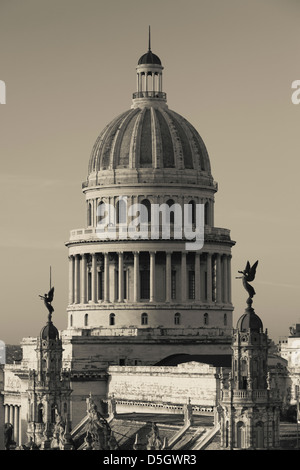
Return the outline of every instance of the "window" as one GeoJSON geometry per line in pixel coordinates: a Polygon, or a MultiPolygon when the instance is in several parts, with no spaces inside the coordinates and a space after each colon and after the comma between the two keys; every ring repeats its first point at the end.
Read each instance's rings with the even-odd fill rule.
{"type": "Polygon", "coordinates": [[[174,319],[174,324],[176,325],[180,325],[181,321],[180,322],[181,318],[181,314],[177,312],[176,314],[175,312],[174,319]]]}
{"type": "Polygon", "coordinates": [[[144,206],[147,210],[147,214],[144,215],[144,212],[141,213],[140,216],[141,223],[146,223],[151,222],[151,204],[149,200],[147,199],[143,199],[140,204],[144,206]]]}
{"type": "Polygon", "coordinates": [[[205,203],[204,212],[204,221],[205,225],[208,225],[209,223],[209,202],[207,202],[205,203]]]}
{"type": "Polygon", "coordinates": [[[98,273],[98,300],[103,300],[104,284],[104,278],[103,273],[104,272],[100,271],[98,273]]]}
{"type": "Polygon", "coordinates": [[[140,298],[143,299],[148,300],[150,297],[150,271],[148,270],[144,270],[140,271],[140,298]]]}
{"type": "Polygon", "coordinates": [[[188,219],[190,223],[195,224],[196,222],[196,204],[194,200],[190,200],[188,204],[188,219]]]}
{"type": "Polygon", "coordinates": [[[195,299],[195,271],[189,271],[189,299],[195,299]]]}
{"type": "Polygon", "coordinates": [[[144,325],[148,325],[148,314],[146,313],[142,313],[141,318],[141,324],[144,325]]]}
{"type": "Polygon", "coordinates": [[[91,226],[92,224],[92,205],[89,201],[88,206],[88,226],[91,226]]]}
{"type": "Polygon", "coordinates": [[[70,327],[74,326],[73,325],[73,316],[71,313],[70,318],[70,327]]]}
{"type": "Polygon", "coordinates": [[[97,225],[101,223],[101,222],[105,217],[105,204],[102,200],[98,205],[97,210],[97,225]]]}
{"type": "Polygon", "coordinates": [[[208,325],[209,319],[208,313],[204,313],[204,317],[203,315],[204,321],[204,325],[208,325]]]}
{"type": "Polygon", "coordinates": [[[126,224],[127,220],[127,204],[125,200],[121,198],[117,201],[116,208],[116,222],[119,224],[126,224]]]}
{"type": "Polygon", "coordinates": [[[115,314],[113,313],[112,312],[109,316],[109,325],[115,325],[115,314]]]}
{"type": "Polygon", "coordinates": [[[84,319],[84,326],[88,326],[88,314],[85,314],[84,319]]]}
{"type": "Polygon", "coordinates": [[[170,223],[173,224],[174,224],[174,210],[171,209],[172,207],[175,203],[174,202],[172,199],[169,199],[166,203],[169,207],[171,210],[170,211],[170,223]]]}
{"type": "Polygon", "coordinates": [[[224,313],[224,326],[227,326],[227,315],[228,314],[224,313]]]}
{"type": "Polygon", "coordinates": [[[87,292],[88,296],[88,301],[92,299],[92,273],[90,272],[88,272],[88,279],[87,277],[88,285],[88,294],[87,292]]]}

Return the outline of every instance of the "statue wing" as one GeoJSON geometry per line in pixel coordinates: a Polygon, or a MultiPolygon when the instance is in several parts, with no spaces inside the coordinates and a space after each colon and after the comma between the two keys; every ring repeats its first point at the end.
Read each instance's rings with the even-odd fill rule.
{"type": "Polygon", "coordinates": [[[248,260],[244,271],[246,274],[249,274],[250,268],[250,264],[248,260]]]}
{"type": "Polygon", "coordinates": [[[48,293],[48,301],[51,303],[53,301],[54,295],[54,287],[52,287],[48,293]]]}
{"type": "Polygon", "coordinates": [[[247,280],[249,281],[253,281],[255,277],[256,273],[256,269],[258,264],[258,259],[254,264],[249,270],[249,272],[247,280]]]}

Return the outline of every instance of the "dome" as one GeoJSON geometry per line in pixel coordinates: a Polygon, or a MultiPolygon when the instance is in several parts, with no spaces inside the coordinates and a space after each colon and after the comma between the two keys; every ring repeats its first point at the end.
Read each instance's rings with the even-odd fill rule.
{"type": "Polygon", "coordinates": [[[257,315],[256,314],[252,308],[247,308],[244,313],[239,319],[237,323],[237,329],[241,331],[241,332],[245,332],[249,330],[249,329],[254,332],[258,332],[263,331],[263,324],[259,316],[257,315]]]}
{"type": "Polygon", "coordinates": [[[149,50],[149,51],[141,56],[138,62],[138,65],[142,65],[149,64],[154,65],[152,64],[161,65],[161,62],[158,56],[154,54],[153,54],[151,50],[149,50]]]}
{"type": "Polygon", "coordinates": [[[43,327],[41,331],[40,336],[42,340],[48,340],[50,339],[55,340],[59,338],[59,334],[57,329],[52,322],[53,321],[48,321],[48,323],[43,327]]]}
{"type": "Polygon", "coordinates": [[[179,172],[185,170],[196,170],[209,176],[211,171],[208,153],[204,143],[198,132],[187,120],[177,113],[164,106],[145,106],[130,109],[112,120],[100,134],[94,145],[89,162],[88,174],[106,170],[151,168],[152,169],[173,169],[179,172]]]}

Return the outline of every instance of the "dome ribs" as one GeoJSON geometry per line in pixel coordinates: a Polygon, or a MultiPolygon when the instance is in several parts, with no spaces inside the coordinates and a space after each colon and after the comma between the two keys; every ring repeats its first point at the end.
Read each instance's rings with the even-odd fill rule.
{"type": "Polygon", "coordinates": [[[157,119],[159,124],[159,130],[161,141],[161,168],[175,168],[174,155],[174,147],[173,142],[168,123],[160,110],[156,110],[157,119]]]}
{"type": "Polygon", "coordinates": [[[143,110],[139,110],[139,114],[137,116],[132,134],[132,137],[130,145],[129,160],[129,168],[138,168],[139,166],[140,145],[141,137],[141,130],[142,128],[141,123],[143,119],[145,111],[145,109],[141,109],[143,110]]]}
{"type": "Polygon", "coordinates": [[[116,132],[112,145],[110,163],[111,161],[111,167],[112,169],[116,168],[120,165],[128,165],[129,160],[129,148],[130,140],[124,137],[127,133],[127,129],[131,121],[135,114],[137,114],[137,110],[132,110],[127,112],[123,119],[120,123],[116,132]],[[121,154],[121,148],[124,153],[125,149],[125,153],[121,154]],[[122,159],[123,163],[119,163],[122,159]],[[126,147],[128,150],[126,153],[126,147]]]}

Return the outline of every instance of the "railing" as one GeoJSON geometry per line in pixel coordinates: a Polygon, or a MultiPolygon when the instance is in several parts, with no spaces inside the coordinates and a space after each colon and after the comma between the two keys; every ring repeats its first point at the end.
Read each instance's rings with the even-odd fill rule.
{"type": "Polygon", "coordinates": [[[133,99],[140,98],[153,98],[166,99],[166,94],[165,92],[151,91],[145,91],[141,92],[137,92],[133,93],[133,99]]]}
{"type": "MultiPolygon", "coordinates": [[[[115,224],[117,225],[108,226],[103,230],[95,227],[72,230],[70,233],[70,241],[94,239],[99,240],[122,240],[126,239],[133,240],[146,240],[150,239],[166,240],[171,239],[187,241],[184,235],[184,228],[182,229],[183,236],[179,238],[174,229],[174,226],[171,225],[169,233],[162,233],[162,226],[156,226],[149,224],[143,232],[139,232],[132,228],[122,225],[115,224]],[[157,238],[151,237],[151,231],[157,235],[157,238]],[[139,238],[138,235],[139,233],[144,235],[139,238]],[[131,234],[137,234],[136,238],[131,234]]],[[[230,230],[228,229],[206,226],[204,230],[205,238],[208,240],[213,238],[230,239],[230,230]]],[[[193,231],[195,230],[195,226],[193,224],[193,231]]],[[[191,242],[194,242],[192,238],[191,242]]]]}
{"type": "Polygon", "coordinates": [[[271,390],[261,389],[259,390],[224,390],[222,391],[223,395],[223,398],[229,398],[231,394],[231,396],[236,399],[247,399],[251,400],[256,399],[254,400],[264,399],[264,400],[268,398],[268,396],[274,398],[278,397],[278,390],[271,390]]]}

